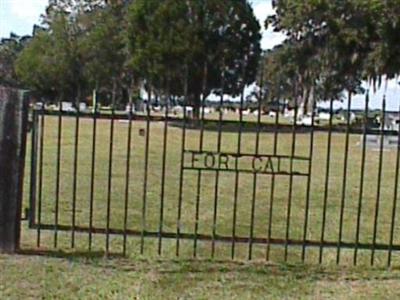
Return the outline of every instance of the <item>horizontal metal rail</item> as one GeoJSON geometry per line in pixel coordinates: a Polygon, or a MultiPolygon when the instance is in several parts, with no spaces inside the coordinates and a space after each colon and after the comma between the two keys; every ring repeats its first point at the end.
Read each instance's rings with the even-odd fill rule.
{"type": "MultiPolygon", "coordinates": [[[[131,117],[131,121],[138,121],[163,122],[168,121],[170,126],[176,126],[181,127],[185,121],[182,117],[168,115],[168,118],[164,115],[155,115],[137,114],[133,113],[131,117]]],[[[205,118],[202,122],[204,122],[204,131],[217,130],[215,127],[221,123],[221,130],[228,131],[232,128],[232,132],[237,132],[237,121],[233,120],[223,120],[209,119],[205,118]]],[[[292,133],[293,124],[285,124],[281,123],[277,124],[261,123],[259,128],[260,132],[273,133],[277,130],[281,133],[292,133]]],[[[329,126],[321,125],[307,126],[309,125],[296,124],[296,133],[301,134],[310,133],[311,131],[318,132],[327,132],[330,130],[329,126]]],[[[114,116],[110,113],[98,112],[95,117],[99,120],[116,120],[129,122],[129,113],[118,113],[116,112],[114,116]]],[[[53,116],[59,116],[60,113],[64,117],[76,118],[76,113],[70,112],[62,112],[46,110],[42,111],[42,110],[35,109],[40,115],[53,116]]],[[[242,132],[257,132],[257,121],[247,121],[243,120],[242,132]]],[[[189,119],[186,122],[187,129],[201,129],[201,122],[189,119]]],[[[347,130],[346,125],[332,125],[331,129],[332,133],[341,133],[345,134],[347,130]]],[[[364,130],[363,126],[351,126],[348,130],[350,134],[363,134],[364,130]]],[[[93,113],[83,112],[79,112],[79,119],[93,119],[93,113]]],[[[366,132],[369,135],[380,135],[381,131],[380,128],[368,128],[366,132]]],[[[396,136],[399,134],[394,130],[384,130],[383,132],[384,136],[396,136]]]]}
{"type": "MultiPolygon", "coordinates": [[[[337,241],[324,241],[324,242],[308,240],[284,239],[280,239],[270,238],[272,239],[252,237],[254,238],[236,236],[236,237],[220,235],[216,234],[216,235],[195,234],[180,232],[179,235],[179,239],[189,240],[193,240],[196,238],[201,241],[211,241],[213,240],[224,243],[231,243],[231,242],[247,244],[251,240],[253,244],[258,244],[263,245],[267,244],[279,246],[283,246],[287,245],[300,247],[304,246],[309,247],[337,248],[338,244],[337,241]]],[[[128,230],[121,229],[93,228],[78,226],[73,227],[68,225],[57,224],[57,230],[60,231],[71,232],[73,228],[75,232],[84,233],[100,234],[121,235],[125,235],[137,237],[141,237],[141,236],[157,238],[176,239],[178,235],[176,232],[163,232],[135,230],[128,229],[128,230]]],[[[351,243],[342,241],[340,244],[340,248],[351,249],[355,249],[356,247],[360,250],[387,250],[400,251],[400,245],[394,245],[390,246],[386,244],[351,243]]],[[[33,224],[31,228],[36,229],[52,231],[54,230],[54,225],[48,224],[33,224]]]]}

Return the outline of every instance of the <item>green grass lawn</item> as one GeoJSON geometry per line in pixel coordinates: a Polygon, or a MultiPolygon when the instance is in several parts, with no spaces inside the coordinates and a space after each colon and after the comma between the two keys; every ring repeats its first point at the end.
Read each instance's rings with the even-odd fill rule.
{"type": "Polygon", "coordinates": [[[0,262],[0,295],[1,299],[174,299],[373,299],[396,299],[400,294],[399,290],[400,274],[398,269],[393,270],[337,267],[324,267],[296,265],[279,265],[259,263],[198,260],[151,260],[139,259],[133,260],[121,259],[79,258],[72,256],[61,258],[45,256],[8,256],[0,255],[0,262]]]}
{"type": "MultiPolygon", "coordinates": [[[[278,265],[265,265],[266,245],[253,245],[253,263],[248,263],[249,244],[237,244],[235,262],[230,262],[231,243],[216,243],[215,262],[210,262],[211,242],[199,242],[197,254],[201,261],[191,261],[193,254],[193,240],[181,240],[181,259],[175,260],[175,240],[163,239],[161,259],[157,254],[158,238],[145,238],[145,255],[140,255],[140,237],[128,237],[127,258],[118,258],[108,261],[95,257],[104,255],[105,235],[94,235],[92,254],[88,254],[88,234],[76,233],[76,249],[70,249],[71,232],[59,232],[59,247],[63,252],[62,258],[27,256],[1,256],[0,263],[6,272],[0,275],[0,282],[10,279],[16,281],[9,287],[0,285],[0,292],[8,296],[19,292],[37,299],[43,292],[58,298],[67,298],[72,294],[96,298],[97,293],[105,298],[125,298],[130,294],[144,299],[162,296],[169,298],[233,298],[259,298],[269,295],[276,298],[341,297],[375,295],[385,297],[395,295],[399,274],[395,271],[387,272],[382,269],[369,269],[371,250],[360,250],[358,260],[361,269],[349,268],[353,261],[353,250],[341,249],[341,263],[345,268],[336,268],[336,248],[324,249],[323,267],[279,265],[284,261],[284,247],[272,245],[270,261],[278,265]],[[23,266],[29,271],[19,274],[18,269],[23,266]],[[26,285],[28,295],[23,293],[21,285],[26,285]],[[37,272],[37,280],[31,277],[37,272]]],[[[162,229],[166,232],[177,232],[182,128],[170,126],[168,130],[164,203],[162,229]]],[[[151,122],[145,229],[158,232],[160,224],[161,200],[161,178],[164,122],[151,122]]],[[[327,132],[316,132],[315,136],[307,239],[320,241],[321,235],[327,148],[327,132]]],[[[128,229],[141,231],[142,225],[145,137],[139,135],[139,129],[147,127],[145,122],[138,121],[133,124],[132,155],[130,167],[128,229]]],[[[327,203],[325,241],[338,241],[345,135],[336,133],[332,137],[331,169],[327,203]]],[[[89,223],[92,123],[91,119],[82,119],[80,124],[76,212],[76,225],[87,227],[89,223]]],[[[123,229],[126,156],[128,123],[116,121],[114,147],[110,226],[115,229],[123,229]]],[[[361,158],[360,136],[351,134],[343,226],[343,242],[355,242],[360,180],[361,158]]],[[[55,209],[57,117],[46,117],[43,172],[42,224],[54,224],[55,209]]],[[[98,120],[94,209],[93,219],[95,227],[106,228],[108,171],[109,120],[98,120]]],[[[63,127],[59,224],[71,225],[72,215],[74,142],[75,118],[63,118],[63,127]]],[[[368,149],[361,216],[360,243],[372,243],[378,178],[379,151],[368,149]]],[[[391,223],[396,155],[396,150],[385,150],[384,155],[377,233],[377,243],[388,244],[391,223]]],[[[231,236],[233,224],[233,205],[235,198],[235,173],[220,172],[216,229],[218,235],[231,236]]],[[[251,228],[254,174],[240,173],[238,185],[236,236],[249,237],[251,228]]],[[[254,237],[267,238],[269,220],[271,184],[271,175],[258,175],[255,193],[254,237]]],[[[285,239],[290,176],[276,176],[271,238],[285,239]]],[[[181,232],[193,234],[196,221],[197,171],[185,171],[183,180],[181,232]]],[[[303,237],[305,215],[307,178],[294,176],[289,237],[300,241],[303,237]]],[[[215,172],[203,172],[200,194],[199,234],[211,235],[213,231],[215,172]]],[[[23,224],[22,247],[26,250],[36,250],[36,231],[23,224]]],[[[223,132],[221,152],[237,152],[237,132],[223,132]]],[[[291,133],[280,133],[278,140],[278,155],[291,155],[292,137],[291,133]]],[[[309,153],[309,134],[297,134],[295,155],[307,157],[309,153]]],[[[259,154],[272,154],[274,133],[261,133],[259,154]]],[[[50,256],[58,253],[53,247],[54,232],[43,232],[41,238],[41,250],[45,250],[50,256]]],[[[247,132],[242,135],[241,152],[255,153],[255,133],[247,132]]],[[[186,149],[199,150],[199,130],[187,130],[186,149]]],[[[205,131],[204,150],[217,151],[217,131],[205,131]]],[[[292,265],[301,262],[301,247],[289,247],[288,263],[292,265]]],[[[305,265],[317,265],[319,248],[307,248],[305,265]]],[[[111,253],[122,253],[123,236],[111,236],[111,253]]],[[[388,251],[376,251],[375,264],[381,267],[386,266],[388,251]]],[[[397,221],[395,228],[395,244],[400,244],[399,230],[400,225],[397,221]]],[[[393,266],[399,265],[399,255],[394,253],[393,266]]],[[[24,192],[29,193],[29,179],[24,192]]]]}

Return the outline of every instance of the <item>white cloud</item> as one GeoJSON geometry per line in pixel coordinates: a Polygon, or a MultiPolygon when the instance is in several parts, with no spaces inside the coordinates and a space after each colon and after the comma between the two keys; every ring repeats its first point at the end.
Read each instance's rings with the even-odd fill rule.
{"type": "Polygon", "coordinates": [[[285,38],[284,34],[274,32],[272,28],[265,30],[265,21],[267,17],[275,14],[275,11],[272,6],[271,0],[267,0],[263,1],[253,1],[253,7],[255,15],[259,21],[262,28],[262,34],[263,38],[261,43],[262,49],[270,49],[279,44],[282,43],[285,38]]]}
{"type": "Polygon", "coordinates": [[[259,20],[263,23],[264,23],[264,21],[268,16],[273,15],[275,14],[275,10],[273,9],[271,1],[265,1],[263,2],[255,2],[254,5],[253,3],[254,13],[259,20]]]}
{"type": "Polygon", "coordinates": [[[33,24],[38,22],[41,14],[43,13],[48,2],[47,0],[9,0],[4,2],[8,2],[10,12],[12,16],[33,24]]]}

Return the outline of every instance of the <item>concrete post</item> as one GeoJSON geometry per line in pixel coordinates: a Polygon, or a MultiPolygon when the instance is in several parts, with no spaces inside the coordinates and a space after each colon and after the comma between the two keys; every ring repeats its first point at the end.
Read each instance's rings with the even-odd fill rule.
{"type": "Polygon", "coordinates": [[[0,87],[0,252],[5,252],[12,253],[19,249],[21,209],[22,205],[24,169],[28,107],[27,103],[16,89],[0,87]]]}

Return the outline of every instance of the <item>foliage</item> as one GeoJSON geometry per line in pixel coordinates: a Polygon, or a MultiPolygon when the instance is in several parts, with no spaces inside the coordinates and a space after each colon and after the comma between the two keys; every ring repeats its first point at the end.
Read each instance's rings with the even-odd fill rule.
{"type": "MultiPolygon", "coordinates": [[[[196,116],[199,110],[201,96],[212,92],[238,95],[244,85],[252,83],[257,78],[260,53],[260,29],[248,0],[201,0],[197,1],[157,0],[116,1],[95,0],[87,1],[51,0],[43,20],[44,28],[35,34],[31,43],[8,40],[0,45],[0,80],[17,82],[12,65],[21,51],[16,70],[25,86],[46,95],[55,95],[74,98],[79,94],[91,94],[91,89],[101,86],[105,93],[117,93],[119,98],[132,97],[133,91],[143,84],[147,87],[151,86],[157,95],[180,97],[184,95],[187,75],[188,104],[194,105],[196,116]]],[[[367,79],[379,85],[383,77],[392,78],[398,75],[400,68],[399,30],[400,18],[400,0],[347,0],[337,1],[319,0],[315,1],[281,0],[273,2],[277,14],[267,19],[266,26],[285,33],[288,39],[281,45],[266,53],[264,73],[268,84],[269,97],[295,100],[306,107],[314,96],[318,99],[341,99],[343,89],[353,93],[360,92],[362,80],[367,79]]]]}
{"type": "Polygon", "coordinates": [[[83,29],[75,23],[69,21],[64,15],[60,14],[53,21],[49,29],[41,32],[35,36],[19,57],[16,63],[16,70],[18,75],[26,86],[34,90],[40,94],[49,95],[56,95],[64,99],[80,97],[86,80],[83,76],[83,66],[85,58],[80,46],[80,38],[83,29]]]}
{"type": "Polygon", "coordinates": [[[124,51],[125,47],[123,34],[124,34],[122,24],[118,21],[119,13],[111,9],[103,9],[92,13],[88,19],[88,28],[87,33],[82,42],[82,52],[84,52],[86,57],[85,66],[85,76],[92,87],[108,87],[113,78],[119,78],[121,75],[121,70],[125,61],[124,51]]]}
{"type": "Polygon", "coordinates": [[[9,38],[0,40],[0,85],[18,86],[19,84],[17,76],[15,72],[14,65],[17,58],[19,54],[30,40],[30,36],[25,36],[21,37],[14,34],[11,34],[9,38]]]}
{"type": "Polygon", "coordinates": [[[373,49],[368,58],[365,69],[366,76],[375,83],[381,84],[382,76],[386,76],[386,78],[393,78],[398,76],[400,72],[400,34],[400,0],[389,0],[387,1],[375,1],[373,6],[372,4],[370,8],[374,14],[374,22],[376,23],[377,33],[376,32],[377,37],[373,44],[373,49]]]}
{"type": "Polygon", "coordinates": [[[126,58],[126,50],[124,38],[124,24],[120,22],[121,16],[121,6],[110,6],[79,14],[73,16],[60,12],[51,16],[51,20],[46,29],[35,36],[32,42],[22,53],[17,63],[17,72],[25,85],[42,95],[57,96],[63,99],[78,99],[82,101],[83,96],[90,95],[92,89],[101,87],[104,92],[109,93],[113,91],[115,96],[117,88],[123,86],[123,80],[129,73],[125,66],[126,58]]]}
{"type": "Polygon", "coordinates": [[[79,15],[92,12],[101,8],[105,6],[107,1],[103,0],[50,0],[46,8],[46,13],[43,17],[43,24],[51,24],[54,18],[61,14],[68,16],[71,18],[73,18],[79,15]]]}
{"type": "Polygon", "coordinates": [[[140,84],[139,80],[150,82],[157,94],[181,96],[185,93],[184,74],[188,74],[188,92],[191,103],[198,109],[204,86],[206,95],[214,90],[221,92],[222,77],[224,77],[224,93],[237,95],[243,86],[255,80],[260,52],[260,27],[247,0],[223,2],[215,0],[189,1],[168,0],[163,2],[152,0],[147,1],[139,0],[127,5],[131,1],[83,1],[55,0],[50,2],[43,20],[45,30],[34,37],[32,43],[23,52],[18,61],[17,71],[21,79],[26,86],[46,95],[57,95],[63,98],[79,98],[85,94],[90,94],[91,89],[100,87],[107,92],[118,93],[120,99],[127,94],[131,100],[133,92],[140,84]],[[203,85],[203,76],[206,80],[203,85]]]}
{"type": "Polygon", "coordinates": [[[218,0],[186,1],[168,0],[164,1],[148,0],[136,0],[130,7],[128,15],[130,48],[132,49],[132,64],[142,78],[149,81],[158,88],[165,91],[168,89],[174,94],[181,97],[184,93],[184,75],[188,69],[188,94],[197,111],[200,104],[200,96],[203,91],[203,77],[206,77],[205,94],[209,94],[213,90],[220,88],[222,84],[221,79],[225,76],[224,92],[234,95],[239,93],[238,82],[251,83],[255,79],[260,51],[260,27],[248,2],[244,0],[236,1],[231,0],[222,2],[218,0]]]}
{"type": "Polygon", "coordinates": [[[314,1],[280,0],[274,2],[277,14],[267,19],[267,26],[273,26],[278,30],[285,32],[290,40],[301,47],[312,47],[312,53],[305,57],[306,65],[311,66],[314,59],[318,61],[315,80],[320,81],[322,76],[326,84],[336,83],[332,86],[341,87],[352,92],[359,92],[361,80],[366,79],[377,81],[384,75],[394,77],[400,70],[398,42],[399,11],[400,2],[396,0],[387,1],[373,0],[332,1],[322,0],[314,1]]]}

